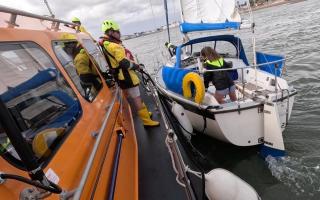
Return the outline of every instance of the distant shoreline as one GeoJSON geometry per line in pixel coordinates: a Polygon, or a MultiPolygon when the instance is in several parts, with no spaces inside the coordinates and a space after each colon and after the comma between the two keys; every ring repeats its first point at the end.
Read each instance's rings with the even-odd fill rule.
{"type": "Polygon", "coordinates": [[[271,3],[266,3],[262,5],[253,6],[252,9],[252,11],[254,11],[267,8],[275,6],[277,6],[285,4],[291,4],[300,2],[305,1],[307,0],[277,0],[279,1],[275,1],[271,3]]]}
{"type": "MultiPolygon", "coordinates": [[[[278,0],[271,3],[264,3],[264,4],[251,7],[251,10],[254,11],[263,9],[276,6],[287,4],[292,4],[302,2],[307,0],[278,0]]],[[[124,40],[128,40],[133,39],[140,37],[142,37],[148,35],[153,34],[164,31],[165,30],[157,30],[159,31],[154,31],[146,33],[140,33],[140,35],[135,36],[131,35],[130,37],[126,38],[122,39],[124,40]]],[[[242,11],[239,12],[245,13],[249,11],[247,10],[244,10],[242,11]]]]}

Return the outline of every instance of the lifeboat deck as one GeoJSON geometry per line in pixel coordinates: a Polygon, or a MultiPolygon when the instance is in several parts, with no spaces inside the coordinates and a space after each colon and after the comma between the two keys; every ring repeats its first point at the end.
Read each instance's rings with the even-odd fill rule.
{"type": "Polygon", "coordinates": [[[151,96],[149,96],[144,92],[143,88],[140,88],[142,98],[149,109],[153,114],[152,119],[160,121],[161,125],[159,127],[151,128],[144,128],[138,116],[134,116],[135,129],[136,133],[139,152],[139,199],[142,200],[182,200],[186,199],[184,188],[177,184],[175,179],[176,175],[173,169],[171,159],[165,143],[166,132],[164,124],[156,107],[151,96]]]}

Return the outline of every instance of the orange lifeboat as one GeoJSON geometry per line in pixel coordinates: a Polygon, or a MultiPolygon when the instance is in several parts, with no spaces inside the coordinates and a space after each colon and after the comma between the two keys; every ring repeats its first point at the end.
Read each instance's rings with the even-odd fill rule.
{"type": "Polygon", "coordinates": [[[138,199],[138,158],[137,143],[130,109],[128,103],[118,88],[103,79],[107,65],[101,53],[90,36],[84,33],[78,33],[73,29],[63,25],[72,25],[67,22],[7,8],[0,7],[0,123],[0,150],[1,154],[0,163],[0,193],[1,199],[25,199],[29,198],[70,199],[138,199]]]}

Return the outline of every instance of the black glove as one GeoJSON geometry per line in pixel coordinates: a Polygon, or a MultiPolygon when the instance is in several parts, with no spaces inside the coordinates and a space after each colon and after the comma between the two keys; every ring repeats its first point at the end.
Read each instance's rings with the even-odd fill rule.
{"type": "Polygon", "coordinates": [[[139,70],[140,68],[140,66],[138,64],[134,63],[133,64],[133,65],[131,69],[134,70],[139,70]]]}
{"type": "Polygon", "coordinates": [[[139,65],[140,69],[145,69],[145,65],[141,63],[139,65]]]}

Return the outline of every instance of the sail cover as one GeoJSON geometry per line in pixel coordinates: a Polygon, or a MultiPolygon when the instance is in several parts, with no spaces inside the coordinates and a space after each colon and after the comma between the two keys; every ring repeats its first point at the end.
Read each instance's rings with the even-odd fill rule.
{"type": "Polygon", "coordinates": [[[181,5],[182,17],[182,21],[188,23],[214,23],[235,22],[241,22],[240,16],[236,8],[236,0],[180,0],[181,5]]]}

